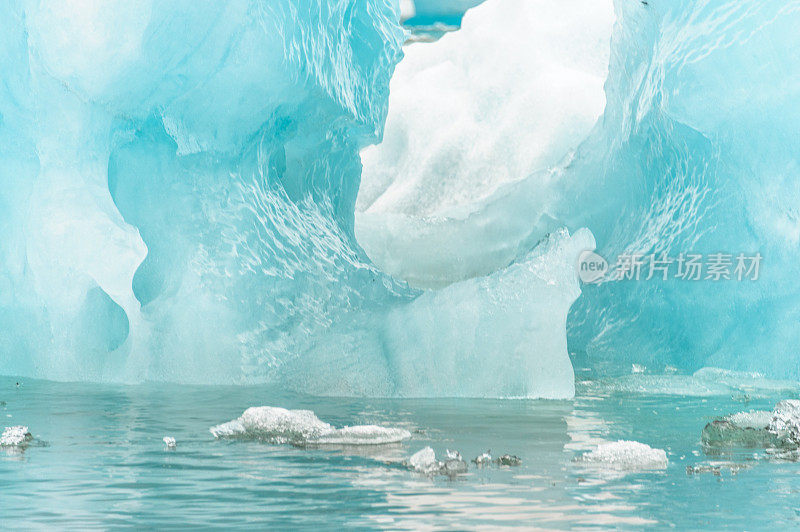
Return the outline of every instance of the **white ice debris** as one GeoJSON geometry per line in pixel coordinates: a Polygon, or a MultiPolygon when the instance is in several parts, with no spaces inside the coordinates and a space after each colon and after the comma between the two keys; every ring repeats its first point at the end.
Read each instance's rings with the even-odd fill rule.
{"type": "Polygon", "coordinates": [[[505,466],[517,466],[521,465],[522,461],[520,458],[514,455],[505,454],[494,460],[498,465],[505,466]]]}
{"type": "Polygon", "coordinates": [[[441,465],[436,458],[434,450],[430,447],[425,447],[411,456],[408,462],[409,466],[411,467],[416,471],[427,474],[433,473],[439,470],[441,465]]]}
{"type": "Polygon", "coordinates": [[[789,442],[800,445],[800,400],[783,400],[778,403],[773,410],[771,419],[767,427],[767,430],[782,437],[789,442]]]}
{"type": "Polygon", "coordinates": [[[462,460],[462,457],[459,451],[455,450],[446,449],[446,456],[448,460],[462,460]]]}
{"type": "Polygon", "coordinates": [[[476,457],[472,460],[475,464],[479,466],[483,466],[491,463],[492,461],[491,451],[487,450],[476,457]]]}
{"type": "Polygon", "coordinates": [[[665,468],[668,462],[666,452],[661,449],[655,449],[641,442],[620,440],[618,441],[599,444],[597,448],[583,455],[580,459],[585,462],[598,463],[621,469],[665,468]]]}
{"type": "Polygon", "coordinates": [[[437,459],[435,453],[431,447],[425,447],[410,457],[407,464],[412,470],[428,475],[442,475],[453,476],[467,472],[468,467],[466,463],[462,458],[460,452],[451,450],[446,450],[446,458],[443,462],[437,459]]]}
{"type": "Polygon", "coordinates": [[[31,441],[33,437],[26,426],[14,426],[10,427],[6,427],[0,437],[0,446],[19,446],[31,441]]]}
{"type": "Polygon", "coordinates": [[[410,438],[410,434],[406,429],[390,428],[373,425],[347,426],[339,429],[322,421],[311,410],[290,410],[278,407],[261,406],[249,408],[237,419],[213,427],[209,430],[217,438],[261,439],[273,443],[298,445],[298,446],[327,444],[342,445],[362,445],[395,443],[410,438]]]}
{"type": "Polygon", "coordinates": [[[446,475],[452,477],[466,472],[468,467],[458,451],[446,450],[446,460],[442,461],[437,459],[435,453],[431,447],[425,447],[410,457],[406,464],[415,471],[428,475],[446,475]]]}

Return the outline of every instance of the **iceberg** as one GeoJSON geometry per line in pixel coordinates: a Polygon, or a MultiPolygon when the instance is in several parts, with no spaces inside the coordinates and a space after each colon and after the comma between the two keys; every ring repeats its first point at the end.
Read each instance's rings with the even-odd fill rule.
{"type": "MultiPolygon", "coordinates": [[[[800,379],[796,265],[800,259],[796,165],[797,86],[784,73],[794,71],[800,2],[671,2],[490,0],[466,12],[461,29],[431,43],[404,44],[400,3],[387,0],[234,0],[222,3],[69,0],[55,4],[11,0],[0,8],[0,374],[99,382],[271,383],[302,392],[333,395],[567,398],[575,392],[571,357],[602,375],[624,374],[633,366],[672,367],[690,373],[707,365],[780,379],[800,379]],[[589,249],[610,260],[621,253],[758,253],[764,257],[762,276],[756,282],[609,282],[580,286],[576,258],[589,249]]],[[[458,0],[436,12],[459,13],[474,2],[458,0]]],[[[429,2],[417,1],[416,12],[436,11],[429,2]]]]}

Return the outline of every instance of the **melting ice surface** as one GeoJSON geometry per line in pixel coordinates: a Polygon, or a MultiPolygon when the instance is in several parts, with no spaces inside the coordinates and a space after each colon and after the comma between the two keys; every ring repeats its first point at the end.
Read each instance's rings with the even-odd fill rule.
{"type": "Polygon", "coordinates": [[[799,2],[591,1],[489,0],[465,15],[462,30],[404,48],[399,4],[383,0],[235,0],[223,3],[70,1],[41,4],[14,0],[0,7],[0,373],[60,379],[122,382],[271,383],[316,394],[386,396],[572,397],[575,389],[569,355],[602,376],[636,364],[692,371],[707,365],[797,379],[799,337],[796,268],[800,255],[797,163],[798,87],[786,73],[796,71],[799,2]],[[575,273],[577,254],[596,247],[606,258],[627,253],[760,252],[766,265],[758,282],[605,283],[580,289],[575,273]]]}

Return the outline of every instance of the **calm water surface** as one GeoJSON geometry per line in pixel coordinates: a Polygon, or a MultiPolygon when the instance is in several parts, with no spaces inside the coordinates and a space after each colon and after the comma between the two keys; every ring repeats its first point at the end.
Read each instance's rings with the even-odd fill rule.
{"type": "Polygon", "coordinates": [[[321,398],[292,394],[265,387],[202,387],[163,385],[122,386],[56,383],[0,378],[0,426],[27,425],[40,443],[22,450],[0,450],[0,528],[219,527],[440,529],[525,526],[539,528],[614,527],[774,529],[800,527],[800,463],[767,461],[762,450],[736,449],[720,454],[703,449],[699,439],[703,426],[714,417],[742,410],[770,408],[788,392],[778,390],[755,397],[738,393],[698,396],[679,396],[644,393],[624,387],[582,383],[574,401],[483,400],[397,400],[321,398]],[[387,446],[318,449],[304,449],[253,442],[216,441],[208,427],[238,417],[245,408],[256,404],[308,409],[333,425],[374,424],[404,427],[413,432],[411,441],[387,446]],[[629,472],[582,465],[572,459],[601,442],[621,439],[637,440],[668,451],[669,464],[665,470],[629,472]],[[468,460],[489,448],[495,456],[507,452],[524,459],[519,467],[470,468],[464,476],[430,478],[405,468],[401,462],[428,444],[439,454],[455,448],[468,460]],[[721,465],[719,473],[687,474],[687,466],[721,465]],[[178,449],[167,450],[161,438],[175,436],[178,449]],[[729,463],[743,467],[733,475],[729,463]]]}

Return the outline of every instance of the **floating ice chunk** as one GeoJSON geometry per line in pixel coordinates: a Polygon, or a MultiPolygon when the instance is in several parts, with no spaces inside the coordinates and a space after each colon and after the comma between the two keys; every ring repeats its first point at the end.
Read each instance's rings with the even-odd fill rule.
{"type": "Polygon", "coordinates": [[[496,459],[496,464],[503,466],[516,466],[521,465],[522,461],[520,458],[514,455],[505,454],[496,459]]]}
{"type": "Polygon", "coordinates": [[[701,440],[705,445],[716,446],[732,446],[778,448],[795,448],[800,447],[800,400],[783,400],[778,403],[772,411],[761,411],[739,412],[711,422],[706,425],[702,431],[701,440]]]}
{"type": "Polygon", "coordinates": [[[489,449],[476,457],[472,460],[475,464],[479,466],[483,466],[488,464],[492,462],[492,457],[489,449]]]}
{"type": "Polygon", "coordinates": [[[751,412],[742,412],[720,419],[712,421],[705,426],[701,434],[701,440],[704,445],[714,447],[736,446],[745,447],[770,447],[780,445],[779,441],[775,434],[766,430],[767,424],[771,421],[772,413],[768,411],[755,411],[751,412]]]}
{"type": "Polygon", "coordinates": [[[410,467],[419,472],[428,474],[439,470],[440,464],[436,458],[434,450],[430,447],[425,447],[411,456],[408,462],[410,467]]]}
{"type": "Polygon", "coordinates": [[[334,427],[321,421],[311,410],[289,410],[277,407],[262,406],[249,408],[237,419],[211,428],[211,433],[216,437],[238,437],[258,439],[262,439],[275,443],[303,444],[314,438],[333,431],[334,427]]]}
{"type": "Polygon", "coordinates": [[[800,400],[783,400],[778,403],[772,413],[772,417],[767,427],[767,430],[796,445],[800,445],[800,400]]]}
{"type": "Polygon", "coordinates": [[[333,427],[329,424],[322,421],[310,410],[288,410],[283,408],[263,406],[248,408],[239,419],[248,432],[256,433],[266,437],[286,438],[288,440],[298,439],[307,440],[332,431],[333,427]]]}
{"type": "Polygon", "coordinates": [[[466,463],[461,457],[459,453],[458,458],[449,458],[444,462],[440,471],[443,474],[449,476],[453,476],[465,473],[469,469],[466,463]]]}
{"type": "Polygon", "coordinates": [[[428,475],[435,475],[440,474],[449,476],[453,476],[467,472],[468,467],[458,451],[446,450],[447,459],[443,461],[439,461],[436,457],[435,453],[431,447],[426,447],[411,456],[407,463],[410,468],[418,472],[428,475]]]}
{"type": "Polygon", "coordinates": [[[212,427],[209,431],[217,438],[233,438],[262,440],[272,443],[301,446],[318,445],[374,445],[396,443],[410,438],[410,432],[404,429],[383,427],[372,425],[348,426],[338,429],[322,421],[311,410],[290,410],[278,407],[261,406],[249,408],[237,419],[212,427]]]}
{"type": "Polygon", "coordinates": [[[665,450],[653,448],[641,442],[618,440],[620,441],[599,444],[597,448],[583,455],[580,460],[586,462],[602,464],[621,469],[645,469],[666,468],[668,461],[665,450]]]}
{"type": "Polygon", "coordinates": [[[13,426],[11,427],[6,427],[0,437],[0,446],[22,446],[32,441],[33,437],[29,431],[27,426],[13,426]]]}
{"type": "Polygon", "coordinates": [[[170,436],[166,436],[162,439],[164,443],[168,449],[175,449],[177,445],[176,442],[175,438],[170,436]]]}
{"type": "Polygon", "coordinates": [[[443,464],[442,473],[449,476],[465,473],[468,468],[467,463],[464,461],[460,452],[456,450],[446,449],[446,459],[443,464]]]}

